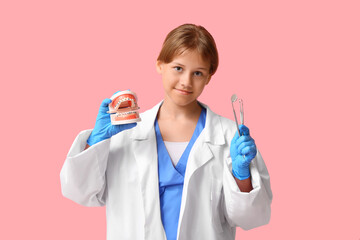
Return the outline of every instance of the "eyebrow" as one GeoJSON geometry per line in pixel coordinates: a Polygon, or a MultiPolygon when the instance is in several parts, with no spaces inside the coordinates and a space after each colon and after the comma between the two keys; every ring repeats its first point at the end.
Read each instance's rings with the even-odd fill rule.
{"type": "MultiPolygon", "coordinates": [[[[175,62],[173,62],[173,64],[180,65],[185,67],[185,65],[175,62]]],[[[200,69],[207,70],[209,69],[205,68],[200,67],[195,69],[200,69]]]]}

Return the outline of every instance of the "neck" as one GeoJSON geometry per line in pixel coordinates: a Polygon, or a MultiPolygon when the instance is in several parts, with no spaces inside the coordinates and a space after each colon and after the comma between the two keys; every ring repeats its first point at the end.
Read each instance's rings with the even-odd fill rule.
{"type": "Polygon", "coordinates": [[[160,108],[159,113],[161,117],[169,118],[173,119],[188,118],[198,118],[201,112],[201,107],[197,101],[196,100],[193,102],[185,106],[180,106],[175,104],[172,100],[165,98],[160,108]]]}

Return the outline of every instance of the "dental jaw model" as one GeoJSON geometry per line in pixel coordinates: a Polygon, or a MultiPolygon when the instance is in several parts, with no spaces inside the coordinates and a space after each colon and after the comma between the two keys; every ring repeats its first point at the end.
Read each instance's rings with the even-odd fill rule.
{"type": "Polygon", "coordinates": [[[122,91],[115,94],[110,98],[113,101],[108,105],[109,109],[108,113],[110,113],[111,121],[111,125],[116,125],[132,123],[141,121],[138,110],[139,108],[137,104],[137,97],[135,93],[129,90],[125,90],[127,91],[122,91]]]}

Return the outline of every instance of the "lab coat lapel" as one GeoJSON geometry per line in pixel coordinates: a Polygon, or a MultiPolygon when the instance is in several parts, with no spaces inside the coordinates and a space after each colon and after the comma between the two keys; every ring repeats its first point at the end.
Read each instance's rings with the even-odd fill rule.
{"type": "Polygon", "coordinates": [[[178,228],[178,238],[181,231],[182,222],[185,210],[185,207],[187,207],[186,201],[188,192],[188,185],[191,184],[191,178],[194,172],[213,159],[216,152],[216,145],[221,145],[225,144],[225,140],[223,131],[219,116],[210,110],[208,106],[200,102],[207,110],[207,113],[205,127],[195,143],[189,155],[184,182],[184,186],[183,191],[180,212],[178,228]]]}
{"type": "Polygon", "coordinates": [[[138,124],[136,131],[134,131],[131,137],[135,142],[134,147],[134,153],[138,169],[139,169],[139,174],[142,196],[145,218],[145,239],[160,239],[165,239],[165,233],[162,225],[161,218],[159,194],[158,173],[157,151],[156,138],[154,127],[154,121],[161,103],[160,103],[145,113],[141,115],[142,122],[138,124]],[[158,237],[162,235],[162,238],[158,237]]]}
{"type": "Polygon", "coordinates": [[[220,120],[218,115],[211,111],[207,105],[200,103],[202,105],[207,109],[207,114],[206,118],[205,127],[195,143],[189,155],[186,171],[185,179],[184,183],[189,181],[193,173],[199,168],[205,164],[212,159],[214,155],[212,149],[214,145],[221,145],[225,144],[224,134],[222,128],[220,120]]]}
{"type": "Polygon", "coordinates": [[[188,183],[188,182],[195,171],[213,158],[213,154],[209,147],[208,143],[204,142],[202,138],[204,137],[200,136],[198,137],[201,138],[197,140],[194,145],[189,155],[188,161],[187,163],[186,172],[185,176],[184,183],[188,183]]]}

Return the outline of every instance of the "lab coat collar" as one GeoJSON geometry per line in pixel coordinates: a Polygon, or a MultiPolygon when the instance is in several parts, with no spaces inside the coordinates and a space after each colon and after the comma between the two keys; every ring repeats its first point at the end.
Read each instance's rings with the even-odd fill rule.
{"type": "MultiPolygon", "coordinates": [[[[202,106],[206,108],[207,112],[205,127],[203,130],[204,137],[204,141],[210,143],[214,145],[221,145],[225,144],[224,134],[220,120],[220,116],[213,112],[206,104],[199,102],[202,106]]],[[[163,100],[156,105],[151,109],[141,114],[142,122],[139,122],[137,128],[139,128],[138,131],[133,131],[131,138],[138,140],[146,140],[151,136],[155,136],[153,135],[154,129],[154,122],[160,107],[163,102],[163,100]]]]}

